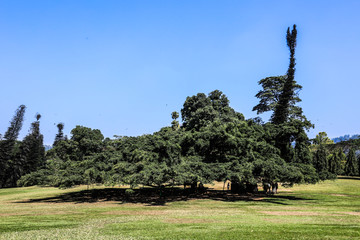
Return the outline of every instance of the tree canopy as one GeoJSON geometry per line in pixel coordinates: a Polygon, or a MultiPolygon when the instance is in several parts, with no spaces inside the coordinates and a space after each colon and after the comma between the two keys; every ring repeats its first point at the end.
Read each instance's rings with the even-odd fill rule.
{"type": "MultiPolygon", "coordinates": [[[[18,183],[24,186],[36,182],[47,185],[63,187],[67,187],[79,184],[92,184],[99,183],[112,185],[117,184],[127,184],[132,187],[141,186],[161,187],[179,185],[191,185],[195,186],[199,183],[210,183],[214,181],[231,181],[234,189],[238,191],[249,191],[250,187],[265,181],[274,184],[278,182],[289,185],[302,182],[313,183],[318,180],[318,175],[311,163],[300,163],[287,162],[281,156],[280,151],[273,142],[274,125],[261,123],[255,119],[246,120],[242,114],[235,111],[229,104],[228,98],[221,91],[215,90],[207,95],[200,93],[191,97],[187,97],[181,110],[184,121],[183,126],[175,127],[173,122],[170,127],[165,127],[154,133],[136,137],[120,137],[112,140],[104,138],[100,131],[77,125],[71,132],[72,136],[57,143],[46,155],[47,160],[45,166],[36,172],[23,176],[18,183]]],[[[179,115],[174,111],[170,116],[174,121],[179,115]]]]}

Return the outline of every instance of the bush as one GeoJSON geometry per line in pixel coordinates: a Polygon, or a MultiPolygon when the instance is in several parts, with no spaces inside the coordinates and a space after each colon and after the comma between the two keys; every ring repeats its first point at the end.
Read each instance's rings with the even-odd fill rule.
{"type": "Polygon", "coordinates": [[[125,191],[125,195],[130,196],[135,194],[135,191],[132,189],[126,189],[125,191]]]}
{"type": "Polygon", "coordinates": [[[17,182],[17,186],[22,187],[32,186],[37,185],[43,185],[41,186],[47,185],[49,184],[49,180],[47,176],[50,174],[48,170],[46,169],[41,169],[39,170],[25,175],[20,178],[17,182]]]}

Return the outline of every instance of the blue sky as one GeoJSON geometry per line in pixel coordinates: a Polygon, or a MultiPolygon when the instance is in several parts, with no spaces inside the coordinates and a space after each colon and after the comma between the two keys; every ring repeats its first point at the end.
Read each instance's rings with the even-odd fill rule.
{"type": "Polygon", "coordinates": [[[64,122],[67,135],[77,125],[100,129],[107,138],[116,135],[139,135],[153,132],[171,123],[171,111],[179,111],[186,98],[200,92],[208,93],[216,89],[223,91],[230,100],[230,105],[247,118],[255,117],[252,107],[259,101],[253,96],[261,89],[257,83],[261,78],[285,74],[288,66],[289,56],[285,38],[287,26],[298,25],[298,46],[296,50],[296,67],[295,80],[304,87],[300,94],[305,115],[316,125],[308,134],[313,138],[318,131],[326,131],[331,138],[346,134],[359,134],[358,121],[360,117],[358,95],[360,84],[358,70],[360,66],[360,14],[360,1],[189,1],[109,1],[12,1],[0,1],[0,79],[1,83],[0,106],[0,134],[5,132],[16,109],[21,103],[27,106],[26,118],[20,138],[25,136],[37,112],[42,114],[41,128],[46,144],[52,144],[57,130],[56,123],[64,122]]]}

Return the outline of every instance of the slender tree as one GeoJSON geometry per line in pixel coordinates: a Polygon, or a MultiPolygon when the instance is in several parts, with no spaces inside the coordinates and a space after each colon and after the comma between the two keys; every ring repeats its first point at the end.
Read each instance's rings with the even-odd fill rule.
{"type": "Polygon", "coordinates": [[[320,147],[316,152],[314,156],[314,165],[321,179],[324,180],[327,178],[328,166],[326,149],[325,148],[323,145],[320,145],[320,147]]]}
{"type": "Polygon", "coordinates": [[[347,160],[345,166],[345,174],[349,176],[356,176],[357,174],[356,158],[354,149],[350,149],[350,150],[347,156],[347,160]]]}
{"type": "Polygon", "coordinates": [[[307,164],[311,163],[311,155],[309,151],[310,142],[305,131],[314,126],[306,119],[301,108],[295,104],[301,101],[297,93],[303,88],[294,80],[295,68],[295,52],[297,32],[296,25],[294,25],[292,31],[288,27],[286,39],[290,52],[290,61],[286,76],[267,77],[258,82],[262,86],[262,90],[257,93],[256,97],[260,100],[258,105],[253,108],[253,111],[257,111],[258,114],[269,111],[272,111],[271,123],[273,124],[272,129],[272,137],[271,141],[274,141],[276,146],[280,151],[282,158],[289,162],[303,163],[307,164]],[[295,143],[295,147],[293,147],[292,143],[295,143]]]}
{"type": "Polygon", "coordinates": [[[58,125],[57,123],[58,132],[55,137],[55,139],[53,145],[54,146],[55,146],[61,141],[65,140],[65,138],[63,132],[64,127],[64,123],[59,123],[58,125]]]}
{"type": "Polygon", "coordinates": [[[36,170],[36,169],[44,164],[45,156],[45,149],[43,145],[43,136],[40,132],[40,121],[41,115],[37,113],[36,120],[31,125],[30,133],[25,137],[22,143],[21,148],[21,156],[23,163],[23,173],[28,173],[36,170]]]}
{"type": "Polygon", "coordinates": [[[9,178],[10,178],[13,171],[17,166],[14,162],[14,152],[16,143],[16,139],[17,139],[23,123],[25,111],[26,109],[25,105],[20,105],[16,111],[14,116],[11,122],[9,127],[4,136],[4,140],[0,141],[0,187],[8,186],[9,182],[9,178]]]}
{"type": "Polygon", "coordinates": [[[177,120],[179,117],[179,113],[175,111],[171,114],[173,121],[171,122],[172,126],[172,129],[175,130],[179,129],[180,125],[178,121],[177,120]]]}
{"type": "Polygon", "coordinates": [[[25,113],[26,107],[25,105],[20,105],[16,111],[16,112],[11,122],[10,121],[10,126],[4,136],[5,141],[6,140],[10,140],[15,141],[17,138],[22,127],[23,122],[25,113]]]}
{"type": "Polygon", "coordinates": [[[345,170],[346,160],[346,155],[344,153],[342,148],[341,147],[336,151],[338,152],[336,152],[339,159],[340,167],[339,165],[339,170],[338,174],[345,174],[345,170]]]}
{"type": "Polygon", "coordinates": [[[294,24],[291,33],[288,27],[286,39],[290,52],[290,61],[286,77],[282,91],[279,97],[279,101],[275,108],[274,112],[272,116],[272,122],[276,124],[280,124],[286,122],[290,115],[289,109],[291,104],[291,100],[295,98],[295,93],[294,91],[297,85],[294,79],[295,71],[295,53],[297,33],[296,26],[294,24]]]}
{"type": "Polygon", "coordinates": [[[333,153],[329,155],[328,159],[329,171],[330,172],[337,175],[340,171],[340,157],[338,153],[338,151],[334,151],[333,153]]]}
{"type": "Polygon", "coordinates": [[[358,171],[358,176],[360,176],[360,157],[359,155],[357,159],[358,171]]]}

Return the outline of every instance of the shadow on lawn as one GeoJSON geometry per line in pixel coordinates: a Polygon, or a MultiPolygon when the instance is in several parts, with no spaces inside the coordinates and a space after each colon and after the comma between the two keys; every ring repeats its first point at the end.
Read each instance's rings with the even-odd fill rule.
{"type": "Polygon", "coordinates": [[[360,177],[350,176],[338,176],[337,179],[341,179],[354,180],[360,180],[360,177]]]}
{"type": "Polygon", "coordinates": [[[117,201],[121,203],[144,203],[150,205],[164,205],[168,202],[183,201],[198,199],[208,199],[220,201],[249,201],[266,202],[275,204],[288,205],[287,200],[312,200],[314,199],[303,198],[285,195],[267,195],[261,192],[253,194],[241,194],[231,193],[230,191],[226,191],[207,189],[195,192],[190,189],[173,188],[159,189],[148,188],[136,189],[130,194],[126,192],[126,189],[114,188],[106,188],[104,189],[96,189],[84,190],[76,192],[65,193],[54,197],[35,199],[19,202],[17,203],[32,203],[37,202],[60,203],[68,202],[79,203],[88,203],[108,201],[117,201]]]}

